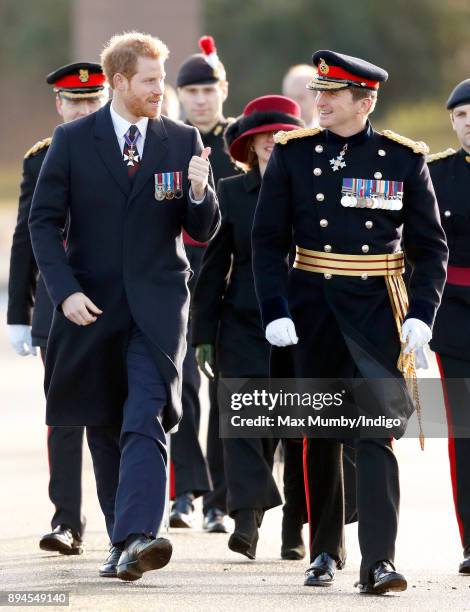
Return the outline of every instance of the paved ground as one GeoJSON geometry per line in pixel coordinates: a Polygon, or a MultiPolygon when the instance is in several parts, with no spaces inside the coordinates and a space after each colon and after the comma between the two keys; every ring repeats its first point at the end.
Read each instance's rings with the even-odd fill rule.
{"type": "MultiPolygon", "coordinates": [[[[42,398],[42,367],[39,359],[16,357],[7,345],[3,324],[5,320],[5,294],[0,292],[0,486],[0,590],[21,590],[60,589],[70,593],[70,610],[162,611],[239,611],[306,610],[318,606],[323,610],[373,610],[377,608],[399,610],[470,610],[470,579],[456,574],[461,552],[452,502],[445,440],[427,440],[425,453],[420,452],[417,440],[405,440],[396,444],[402,475],[402,509],[396,562],[409,580],[409,590],[403,594],[372,598],[358,595],[354,588],[360,560],[355,525],[347,528],[348,563],[332,589],[309,589],[301,585],[306,562],[287,562],[279,560],[281,515],[279,509],[267,513],[261,532],[257,561],[249,563],[227,549],[227,535],[205,535],[199,528],[189,532],[169,532],[174,548],[174,556],[169,566],[132,584],[98,578],[97,569],[105,555],[107,544],[103,521],[97,502],[89,455],[86,449],[83,485],[84,507],[88,520],[85,554],[80,557],[65,557],[43,553],[38,547],[39,536],[48,529],[52,508],[47,496],[48,465],[45,449],[44,402],[42,398]]],[[[0,287],[5,281],[8,265],[9,243],[16,212],[12,209],[0,210],[0,287]]]]}

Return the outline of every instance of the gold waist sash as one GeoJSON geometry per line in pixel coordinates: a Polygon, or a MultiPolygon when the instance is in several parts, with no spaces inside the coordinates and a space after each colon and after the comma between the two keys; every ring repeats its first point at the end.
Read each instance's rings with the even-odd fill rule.
{"type": "Polygon", "coordinates": [[[403,252],[399,252],[391,254],[365,255],[355,255],[330,253],[315,251],[303,248],[297,246],[294,267],[300,269],[311,272],[336,275],[349,276],[361,276],[366,274],[369,276],[383,276],[402,275],[404,271],[404,256],[403,252]]]}
{"type": "Polygon", "coordinates": [[[333,276],[337,275],[366,278],[370,276],[383,276],[386,284],[401,346],[397,367],[404,376],[406,380],[416,408],[420,432],[419,436],[421,448],[424,449],[424,437],[422,429],[421,413],[413,351],[405,355],[404,350],[405,344],[401,340],[401,330],[409,305],[407,291],[402,275],[404,271],[404,252],[399,252],[391,254],[357,255],[330,253],[312,250],[296,246],[295,268],[310,272],[333,276]]]}

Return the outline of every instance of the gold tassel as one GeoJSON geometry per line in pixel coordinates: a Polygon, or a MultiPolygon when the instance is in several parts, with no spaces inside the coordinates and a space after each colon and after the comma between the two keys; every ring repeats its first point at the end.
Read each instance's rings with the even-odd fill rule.
{"type": "Polygon", "coordinates": [[[406,313],[408,309],[408,299],[406,287],[403,279],[401,275],[397,276],[384,276],[385,279],[401,345],[401,349],[397,364],[397,367],[404,377],[409,391],[413,399],[415,405],[419,429],[419,439],[421,450],[424,450],[424,444],[425,438],[422,425],[422,412],[419,395],[418,385],[415,366],[414,355],[412,351],[406,354],[404,352],[406,343],[401,341],[401,330],[406,313]]]}

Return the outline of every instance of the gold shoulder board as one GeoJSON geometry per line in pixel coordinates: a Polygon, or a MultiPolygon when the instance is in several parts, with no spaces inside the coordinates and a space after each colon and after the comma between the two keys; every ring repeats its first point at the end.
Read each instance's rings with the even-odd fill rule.
{"type": "Polygon", "coordinates": [[[316,127],[312,128],[301,128],[289,131],[279,131],[274,135],[274,139],[275,143],[282,144],[286,144],[289,140],[301,138],[315,135],[321,132],[323,128],[316,127]]]}
{"type": "Polygon", "coordinates": [[[441,159],[448,157],[456,153],[455,149],[451,148],[446,149],[446,150],[432,154],[426,156],[426,159],[427,163],[428,163],[441,159]]]}
{"type": "Polygon", "coordinates": [[[427,144],[421,141],[415,141],[409,138],[400,135],[390,130],[385,130],[381,133],[386,137],[413,150],[414,153],[423,154],[425,155],[429,153],[429,148],[427,144]]]}
{"type": "Polygon", "coordinates": [[[53,138],[49,137],[39,141],[30,148],[26,153],[24,157],[26,159],[36,154],[41,150],[46,147],[50,146],[52,139],[53,138]]]}

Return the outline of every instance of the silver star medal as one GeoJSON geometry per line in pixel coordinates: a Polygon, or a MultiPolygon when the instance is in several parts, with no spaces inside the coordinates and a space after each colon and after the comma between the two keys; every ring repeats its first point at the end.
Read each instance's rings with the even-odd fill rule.
{"type": "Polygon", "coordinates": [[[139,157],[138,152],[136,155],[136,152],[131,146],[128,151],[128,154],[124,154],[124,161],[127,161],[127,166],[134,166],[134,162],[139,164],[139,157]]]}
{"type": "Polygon", "coordinates": [[[337,157],[335,158],[330,159],[329,162],[334,172],[340,170],[338,169],[346,167],[346,164],[344,160],[344,156],[346,152],[348,146],[347,143],[346,143],[337,157]]]}

